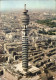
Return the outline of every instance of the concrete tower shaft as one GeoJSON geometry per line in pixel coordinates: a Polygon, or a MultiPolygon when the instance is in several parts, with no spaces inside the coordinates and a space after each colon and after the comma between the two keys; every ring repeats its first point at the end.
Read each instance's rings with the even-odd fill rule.
{"type": "Polygon", "coordinates": [[[28,10],[26,10],[26,3],[24,6],[24,9],[21,20],[23,25],[22,34],[22,66],[24,71],[27,71],[28,69],[28,38],[27,33],[28,29],[27,31],[27,26],[29,23],[29,15],[27,14],[28,10]]]}

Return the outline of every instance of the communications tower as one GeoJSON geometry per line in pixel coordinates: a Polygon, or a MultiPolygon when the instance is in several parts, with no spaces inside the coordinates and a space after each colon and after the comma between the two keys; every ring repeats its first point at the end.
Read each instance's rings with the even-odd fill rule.
{"type": "Polygon", "coordinates": [[[29,15],[27,14],[28,10],[26,10],[26,3],[24,6],[24,11],[23,11],[21,20],[23,25],[21,26],[23,26],[22,33],[22,67],[25,72],[27,72],[28,68],[28,38],[27,33],[28,31],[27,26],[29,23],[29,15]]]}

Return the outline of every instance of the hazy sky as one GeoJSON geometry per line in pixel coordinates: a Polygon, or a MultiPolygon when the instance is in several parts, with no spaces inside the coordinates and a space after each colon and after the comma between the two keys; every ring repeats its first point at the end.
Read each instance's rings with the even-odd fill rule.
{"type": "Polygon", "coordinates": [[[20,9],[24,8],[24,4],[27,4],[27,8],[30,9],[55,9],[55,0],[0,0],[0,5],[1,3],[0,8],[1,6],[0,11],[9,10],[14,10],[12,9],[16,10],[14,9],[20,9]]]}

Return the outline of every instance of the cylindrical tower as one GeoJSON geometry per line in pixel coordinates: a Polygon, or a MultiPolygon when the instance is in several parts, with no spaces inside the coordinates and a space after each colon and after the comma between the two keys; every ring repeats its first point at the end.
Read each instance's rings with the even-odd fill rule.
{"type": "Polygon", "coordinates": [[[27,71],[28,69],[28,38],[27,33],[28,29],[27,31],[27,26],[29,23],[29,15],[27,14],[28,10],[26,10],[26,5],[25,3],[24,9],[21,20],[23,24],[22,35],[22,66],[24,71],[27,71]]]}

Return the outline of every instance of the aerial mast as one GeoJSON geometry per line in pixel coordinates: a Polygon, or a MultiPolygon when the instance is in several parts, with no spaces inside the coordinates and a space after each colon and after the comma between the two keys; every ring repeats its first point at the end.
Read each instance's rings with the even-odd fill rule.
{"type": "Polygon", "coordinates": [[[56,12],[56,0],[55,1],[55,14],[56,12]]]}

